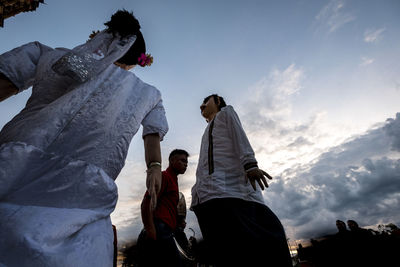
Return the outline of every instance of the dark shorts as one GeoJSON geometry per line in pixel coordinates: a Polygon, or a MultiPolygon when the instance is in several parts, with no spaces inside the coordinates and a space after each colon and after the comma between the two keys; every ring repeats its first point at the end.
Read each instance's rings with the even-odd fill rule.
{"type": "Polygon", "coordinates": [[[234,198],[222,198],[211,200],[194,207],[194,211],[197,217],[202,234],[208,250],[207,254],[212,262],[217,266],[262,266],[281,267],[292,266],[290,254],[284,230],[279,220],[276,216],[267,206],[257,203],[234,198]]]}
{"type": "Polygon", "coordinates": [[[181,267],[181,261],[180,256],[173,237],[173,232],[170,227],[160,220],[156,220],[155,224],[157,235],[157,240],[151,240],[146,237],[146,233],[142,230],[138,238],[137,244],[139,253],[139,267],[158,267],[162,266],[171,267],[181,267]]]}

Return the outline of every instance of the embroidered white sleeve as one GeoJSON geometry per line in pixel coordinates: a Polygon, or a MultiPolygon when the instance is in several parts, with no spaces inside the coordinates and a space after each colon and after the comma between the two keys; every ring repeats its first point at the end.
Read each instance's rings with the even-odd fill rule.
{"type": "Polygon", "coordinates": [[[165,114],[165,110],[162,103],[161,99],[157,104],[146,116],[142,122],[143,128],[143,136],[154,133],[158,133],[160,137],[160,141],[162,141],[164,136],[168,131],[168,123],[165,114]]]}
{"type": "Polygon", "coordinates": [[[242,126],[239,118],[232,106],[228,106],[225,108],[227,117],[226,118],[229,131],[233,140],[233,145],[235,150],[239,152],[240,161],[243,167],[246,163],[256,162],[255,155],[250,143],[242,126]]]}

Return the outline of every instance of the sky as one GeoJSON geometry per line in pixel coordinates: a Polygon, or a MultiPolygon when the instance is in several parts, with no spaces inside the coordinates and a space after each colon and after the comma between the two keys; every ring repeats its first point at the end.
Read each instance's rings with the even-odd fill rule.
{"type": "MultiPolygon", "coordinates": [[[[187,150],[190,155],[187,173],[179,177],[180,190],[184,193],[188,207],[191,200],[191,188],[194,183],[201,138],[206,125],[199,108],[203,98],[216,92],[235,108],[256,154],[260,167],[274,177],[263,194],[266,203],[280,219],[291,242],[308,239],[336,232],[335,220],[354,219],[363,227],[389,223],[400,224],[400,60],[400,2],[396,0],[290,0],[276,1],[254,0],[186,0],[106,1],[48,0],[34,12],[24,13],[5,20],[4,28],[0,28],[0,54],[30,41],[38,41],[49,46],[71,48],[86,41],[91,31],[104,29],[104,24],[116,10],[123,8],[133,12],[140,21],[148,52],[154,56],[153,66],[131,70],[142,80],[157,87],[162,94],[170,129],[161,145],[164,169],[168,166],[167,158],[171,150],[178,148],[187,150]]],[[[119,192],[118,204],[111,216],[113,223],[117,226],[120,245],[135,240],[142,226],[140,215],[140,203],[145,190],[145,166],[141,134],[137,134],[132,141],[125,166],[116,181],[119,192]]],[[[0,103],[0,128],[23,108],[32,91],[28,90],[0,103]]],[[[188,210],[186,233],[200,238],[201,234],[194,214],[188,210]]]]}

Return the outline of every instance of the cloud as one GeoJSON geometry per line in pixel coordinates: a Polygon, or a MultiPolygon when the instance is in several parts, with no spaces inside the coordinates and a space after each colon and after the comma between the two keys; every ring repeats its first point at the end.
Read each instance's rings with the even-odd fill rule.
{"type": "Polygon", "coordinates": [[[361,57],[361,61],[360,66],[366,66],[372,64],[374,61],[374,59],[372,58],[365,57],[361,57]]]}
{"type": "Polygon", "coordinates": [[[247,125],[250,131],[256,131],[260,129],[277,129],[277,122],[291,114],[292,108],[290,102],[290,97],[300,91],[301,87],[301,82],[304,77],[304,71],[300,68],[296,67],[295,64],[292,64],[282,71],[277,69],[272,70],[268,76],[263,78],[253,86],[249,88],[249,93],[252,97],[245,103],[240,105],[239,109],[243,110],[244,121],[251,121],[251,124],[247,125]]]}
{"type": "Polygon", "coordinates": [[[264,195],[266,202],[282,221],[291,238],[309,238],[336,232],[335,219],[354,219],[362,225],[371,225],[382,222],[400,223],[400,215],[394,212],[400,203],[400,112],[396,117],[372,126],[365,132],[353,132],[343,129],[343,125],[336,125],[326,119],[327,113],[323,111],[317,111],[309,117],[300,121],[293,118],[292,97],[302,93],[302,83],[306,76],[302,68],[293,64],[282,70],[275,69],[250,88],[246,95],[252,96],[246,101],[241,97],[243,104],[235,106],[255,152],[259,165],[274,177],[264,195]]]}
{"type": "Polygon", "coordinates": [[[318,24],[328,28],[328,32],[330,33],[334,32],[348,23],[355,20],[355,16],[351,15],[352,14],[344,12],[345,1],[341,0],[331,0],[328,4],[324,6],[316,16],[316,20],[318,24]]]}
{"type": "Polygon", "coordinates": [[[385,28],[381,28],[379,29],[367,29],[364,33],[364,41],[368,43],[373,43],[377,42],[382,39],[382,36],[386,29],[385,28]]]}
{"type": "Polygon", "coordinates": [[[299,137],[293,142],[288,145],[288,147],[292,147],[297,148],[301,146],[307,145],[311,145],[314,144],[305,138],[301,136],[299,137]]]}
{"type": "Polygon", "coordinates": [[[116,225],[118,234],[118,241],[120,247],[127,243],[135,241],[142,227],[140,212],[140,206],[142,198],[146,189],[145,183],[146,173],[146,167],[144,163],[137,163],[133,161],[127,161],[118,178],[116,181],[118,187],[119,199],[115,210],[111,215],[112,224],[116,225]]]}
{"type": "Polygon", "coordinates": [[[271,186],[265,194],[267,204],[276,212],[290,232],[295,233],[296,238],[308,238],[335,232],[335,219],[355,219],[361,225],[373,225],[379,223],[400,222],[400,215],[396,212],[400,203],[400,112],[395,119],[388,119],[383,126],[373,129],[338,146],[333,147],[312,162],[284,171],[271,186]]]}
{"type": "Polygon", "coordinates": [[[323,111],[317,111],[306,119],[300,120],[293,119],[293,107],[292,103],[293,97],[301,93],[303,87],[302,83],[306,78],[304,71],[301,67],[292,64],[283,70],[274,69],[267,75],[248,89],[248,100],[242,97],[240,99],[241,103],[235,106],[239,115],[248,137],[256,153],[257,158],[264,168],[267,168],[277,174],[292,166],[311,161],[331,146],[336,145],[349,137],[349,132],[338,128],[340,126],[326,125],[326,117],[327,113],[323,111]]]}
{"type": "Polygon", "coordinates": [[[399,124],[400,118],[400,113],[397,113],[395,119],[389,118],[387,121],[387,123],[384,128],[388,136],[392,137],[391,149],[394,151],[396,151],[400,152],[400,134],[399,136],[400,130],[400,122],[399,124]]]}

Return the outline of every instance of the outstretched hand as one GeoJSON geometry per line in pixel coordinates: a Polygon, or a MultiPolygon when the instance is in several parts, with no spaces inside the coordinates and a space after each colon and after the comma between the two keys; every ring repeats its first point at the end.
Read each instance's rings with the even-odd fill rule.
{"type": "Polygon", "coordinates": [[[147,175],[146,182],[147,190],[149,194],[151,199],[150,206],[152,211],[156,208],[157,202],[157,196],[161,189],[162,178],[161,171],[161,166],[153,166],[147,170],[147,175]]]}
{"type": "Polygon", "coordinates": [[[267,181],[265,177],[266,177],[271,180],[272,178],[268,173],[258,168],[256,168],[251,170],[246,173],[246,183],[250,181],[251,184],[254,190],[256,190],[256,181],[257,181],[262,191],[265,187],[269,187],[267,181]]]}

